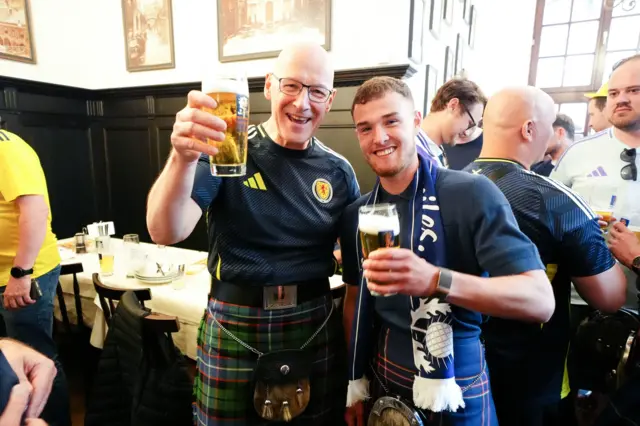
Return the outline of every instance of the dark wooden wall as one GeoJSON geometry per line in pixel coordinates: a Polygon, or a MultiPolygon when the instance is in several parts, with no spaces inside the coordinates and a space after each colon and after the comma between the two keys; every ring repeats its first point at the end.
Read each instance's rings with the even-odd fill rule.
{"type": "MultiPolygon", "coordinates": [[[[40,157],[47,179],[53,217],[53,228],[58,238],[68,238],[88,224],[100,220],[114,220],[118,237],[127,233],[138,233],[142,241],[150,241],[145,220],[147,194],[165,162],[171,149],[170,136],[176,113],[185,106],[188,90],[199,89],[199,83],[100,90],[95,91],[9,78],[0,77],[0,115],[7,123],[8,130],[18,134],[34,148],[40,157]]],[[[404,78],[414,75],[415,70],[408,65],[337,71],[335,84],[338,90],[332,109],[316,135],[327,145],[347,158],[354,167],[363,193],[372,189],[375,177],[361,157],[350,114],[351,102],[356,89],[365,80],[378,74],[404,78]]],[[[269,117],[270,106],[262,94],[264,79],[251,79],[250,84],[251,123],[259,123],[269,117]]],[[[191,236],[179,246],[203,250],[208,249],[203,220],[191,236]]]]}

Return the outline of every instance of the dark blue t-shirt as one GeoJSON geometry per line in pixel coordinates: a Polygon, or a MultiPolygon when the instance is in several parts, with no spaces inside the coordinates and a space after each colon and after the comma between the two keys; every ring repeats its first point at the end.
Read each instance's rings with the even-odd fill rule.
{"type": "Polygon", "coordinates": [[[535,403],[544,404],[558,401],[568,393],[569,387],[564,367],[570,339],[570,296],[571,278],[597,275],[613,267],[616,262],[607,247],[593,212],[579,196],[560,183],[527,170],[519,164],[512,161],[500,159],[478,159],[467,167],[466,171],[487,176],[494,181],[510,203],[521,230],[536,244],[554,290],[556,308],[550,321],[543,325],[496,318],[489,319],[483,328],[489,366],[494,387],[505,386],[498,391],[508,392],[521,403],[535,403]],[[518,377],[517,385],[513,381],[513,377],[518,377]]]}
{"type": "Polygon", "coordinates": [[[331,150],[314,138],[305,150],[288,149],[277,144],[269,137],[261,126],[250,126],[246,176],[241,177],[223,178],[211,176],[208,156],[201,157],[197,167],[192,196],[206,215],[210,245],[208,265],[211,274],[220,280],[253,285],[284,284],[329,277],[334,274],[337,266],[332,252],[339,232],[339,219],[346,206],[359,197],[359,189],[353,169],[346,159],[331,150]]]}
{"type": "Polygon", "coordinates": [[[542,161],[535,164],[531,167],[531,171],[532,171],[542,176],[544,176],[549,177],[555,166],[552,162],[551,160],[544,160],[546,161],[542,161]]]}
{"type": "Polygon", "coordinates": [[[9,364],[3,353],[0,350],[0,414],[4,411],[9,400],[11,392],[14,386],[20,383],[17,376],[9,364]]]}
{"type": "MultiPolygon", "coordinates": [[[[446,242],[448,267],[452,270],[472,275],[502,276],[519,274],[527,271],[543,269],[537,250],[530,240],[520,231],[507,200],[497,187],[484,177],[441,168],[438,172],[436,186],[446,242]]],[[[395,376],[401,388],[401,382],[412,382],[415,368],[411,344],[409,297],[402,295],[379,297],[374,300],[377,317],[381,322],[384,336],[384,348],[378,347],[378,351],[384,351],[384,357],[394,371],[386,377],[391,382],[395,376]]],[[[483,356],[479,341],[482,314],[452,305],[454,342],[454,363],[457,377],[471,377],[480,373],[482,366],[478,361],[483,356]]],[[[359,285],[361,277],[360,265],[356,245],[359,206],[364,205],[369,197],[365,195],[345,211],[341,236],[344,282],[351,285],[359,285]]],[[[410,213],[411,191],[394,196],[381,189],[382,201],[395,203],[401,221],[411,217],[410,213]]],[[[410,249],[410,239],[400,235],[401,247],[410,249]]]]}
{"type": "Polygon", "coordinates": [[[449,169],[456,170],[462,170],[479,156],[483,145],[483,132],[475,139],[467,143],[452,146],[444,144],[443,146],[447,159],[449,169]]]}

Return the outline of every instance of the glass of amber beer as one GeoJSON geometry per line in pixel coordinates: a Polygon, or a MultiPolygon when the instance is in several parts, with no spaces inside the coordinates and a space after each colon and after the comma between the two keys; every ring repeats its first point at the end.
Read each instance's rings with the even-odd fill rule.
{"type": "MultiPolygon", "coordinates": [[[[368,258],[369,254],[379,248],[400,248],[400,225],[396,207],[394,204],[377,204],[369,206],[362,206],[359,210],[359,234],[364,258],[368,258]]],[[[376,297],[381,295],[375,292],[370,292],[376,297]]],[[[391,293],[386,296],[391,296],[391,293]]]]}
{"type": "Polygon", "coordinates": [[[217,148],[219,153],[210,157],[210,167],[212,175],[223,177],[245,176],[246,172],[248,138],[247,134],[249,119],[249,94],[248,81],[245,73],[239,72],[221,72],[206,76],[202,83],[202,91],[216,101],[218,108],[202,108],[206,111],[220,118],[226,122],[225,140],[221,142],[207,139],[207,143],[217,148]]]}

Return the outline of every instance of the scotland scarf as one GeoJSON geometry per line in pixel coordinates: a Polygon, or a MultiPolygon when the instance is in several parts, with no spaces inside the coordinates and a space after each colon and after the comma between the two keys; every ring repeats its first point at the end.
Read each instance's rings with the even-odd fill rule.
{"type": "MultiPolygon", "coordinates": [[[[461,390],[455,380],[453,345],[452,315],[450,305],[438,296],[431,297],[410,297],[408,304],[411,324],[406,324],[411,331],[412,348],[407,348],[407,354],[412,353],[415,366],[415,377],[413,385],[413,402],[417,408],[438,412],[447,410],[454,411],[464,406],[461,390]]],[[[446,251],[444,234],[435,186],[438,166],[420,156],[420,165],[412,184],[414,194],[410,209],[411,217],[402,218],[400,238],[411,238],[411,250],[417,255],[433,265],[446,267],[446,251]]],[[[375,299],[368,289],[360,266],[360,284],[349,348],[349,384],[347,400],[347,407],[368,398],[368,381],[364,373],[369,364],[373,337],[373,320],[375,299]]],[[[380,183],[378,179],[366,203],[371,206],[377,202],[380,183]]],[[[358,259],[362,259],[362,248],[357,230],[355,234],[358,259]]]]}

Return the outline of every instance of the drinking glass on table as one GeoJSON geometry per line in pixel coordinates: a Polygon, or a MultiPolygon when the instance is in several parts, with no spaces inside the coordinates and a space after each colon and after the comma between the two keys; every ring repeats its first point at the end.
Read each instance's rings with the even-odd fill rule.
{"type": "Polygon", "coordinates": [[[123,236],[123,242],[124,254],[126,257],[126,274],[127,278],[135,278],[135,273],[139,266],[141,259],[140,245],[139,236],[136,234],[127,234],[123,236]]]}
{"type": "Polygon", "coordinates": [[[204,77],[202,84],[202,91],[216,101],[217,109],[203,108],[203,110],[218,117],[226,122],[225,140],[221,142],[207,139],[207,143],[217,148],[219,153],[210,157],[210,167],[212,175],[224,177],[242,176],[246,174],[247,149],[248,145],[249,103],[249,93],[248,82],[245,72],[218,72],[214,71],[204,77]]]}
{"type": "Polygon", "coordinates": [[[113,275],[114,271],[114,248],[110,236],[100,236],[96,238],[96,250],[98,254],[99,259],[100,269],[101,275],[105,276],[109,276],[113,275]]]}
{"type": "MultiPolygon", "coordinates": [[[[400,225],[397,210],[395,205],[386,203],[369,206],[362,206],[359,210],[359,222],[358,227],[364,257],[368,258],[369,254],[379,248],[400,248],[400,225]]],[[[376,292],[370,292],[374,296],[381,296],[376,292]]],[[[393,294],[389,294],[385,296],[390,296],[393,294]]]]}

